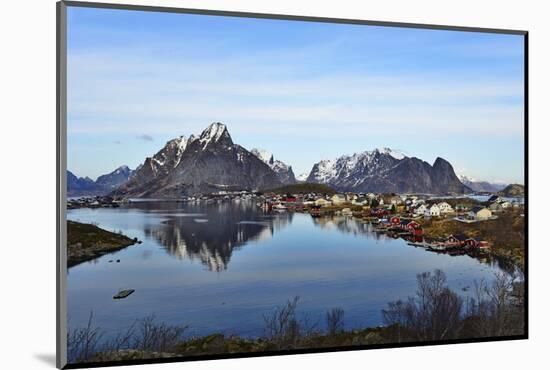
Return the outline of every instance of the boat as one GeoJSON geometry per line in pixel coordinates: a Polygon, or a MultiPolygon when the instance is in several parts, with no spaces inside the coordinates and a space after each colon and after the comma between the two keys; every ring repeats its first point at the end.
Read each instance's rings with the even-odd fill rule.
{"type": "Polygon", "coordinates": [[[122,290],[118,292],[114,297],[113,295],[113,299],[122,299],[127,297],[132,294],[132,293],[136,291],[133,289],[130,289],[126,290],[122,290]]]}

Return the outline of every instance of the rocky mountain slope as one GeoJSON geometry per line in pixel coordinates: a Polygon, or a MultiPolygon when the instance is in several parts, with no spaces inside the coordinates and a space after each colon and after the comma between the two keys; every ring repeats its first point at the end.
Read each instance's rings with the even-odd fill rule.
{"type": "Polygon", "coordinates": [[[292,184],[296,183],[296,179],[291,166],[289,166],[283,162],[279,160],[275,160],[273,154],[265,150],[261,149],[253,148],[250,152],[255,155],[270,167],[277,175],[280,181],[284,184],[292,184]]]}
{"type": "Polygon", "coordinates": [[[82,196],[103,195],[107,194],[122,184],[128,181],[132,177],[135,172],[125,165],[119,167],[110,173],[98,177],[95,181],[87,177],[78,177],[70,171],[67,171],[67,196],[82,196]]]}
{"type": "Polygon", "coordinates": [[[314,165],[308,177],[306,182],[321,183],[326,184],[340,191],[399,193],[427,193],[438,194],[457,193],[461,194],[470,191],[468,187],[461,183],[455,173],[451,164],[442,158],[437,158],[433,165],[414,157],[409,157],[402,153],[388,148],[383,148],[350,155],[345,155],[333,160],[323,160],[314,165]]]}
{"type": "Polygon", "coordinates": [[[485,181],[480,181],[467,176],[462,175],[458,178],[463,184],[467,186],[474,191],[479,192],[497,192],[505,188],[507,184],[499,183],[492,183],[485,181]]]}
{"type": "Polygon", "coordinates": [[[498,192],[499,195],[507,197],[520,197],[525,196],[525,189],[524,185],[518,184],[511,184],[502,190],[502,191],[498,192]]]}
{"type": "Polygon", "coordinates": [[[146,159],[142,166],[128,182],[113,191],[112,195],[127,197],[176,197],[211,192],[238,190],[258,190],[272,188],[282,185],[278,175],[271,167],[256,156],[238,144],[234,144],[226,126],[218,122],[210,124],[198,137],[192,136],[185,138],[184,136],[171,140],[155,155],[146,159]]]}

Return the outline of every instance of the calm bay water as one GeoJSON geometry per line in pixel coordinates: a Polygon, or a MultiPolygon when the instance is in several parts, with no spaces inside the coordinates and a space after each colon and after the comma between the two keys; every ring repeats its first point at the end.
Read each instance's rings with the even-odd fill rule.
{"type": "Polygon", "coordinates": [[[407,245],[405,241],[375,234],[369,225],[352,218],[339,217],[314,219],[310,215],[295,213],[266,214],[251,202],[242,201],[217,204],[190,204],[170,202],[151,202],[133,203],[120,208],[86,209],[69,210],[67,219],[88,223],[95,222],[102,228],[140,239],[144,242],[71,268],[68,273],[68,298],[69,328],[84,327],[92,311],[95,325],[101,327],[110,336],[130,326],[135,320],[154,314],[159,321],[190,326],[189,334],[206,335],[216,332],[253,337],[263,335],[263,315],[295,296],[300,296],[298,313],[306,314],[323,328],[324,312],[338,306],[345,310],[346,329],[382,325],[381,309],[390,301],[406,298],[415,292],[417,273],[439,269],[444,271],[452,288],[464,295],[472,294],[473,280],[491,280],[500,268],[497,264],[468,257],[433,253],[407,245]],[[136,289],[135,293],[123,300],[115,300],[111,297],[122,289],[136,289]]]}

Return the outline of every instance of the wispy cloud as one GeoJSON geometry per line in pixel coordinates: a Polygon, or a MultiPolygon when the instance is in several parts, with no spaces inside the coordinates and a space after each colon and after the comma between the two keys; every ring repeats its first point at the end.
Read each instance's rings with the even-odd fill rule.
{"type": "MultiPolygon", "coordinates": [[[[495,163],[488,163],[484,148],[490,146],[493,157],[498,158],[519,177],[522,167],[521,148],[514,148],[523,136],[523,98],[522,49],[519,40],[499,36],[430,31],[366,28],[294,23],[260,22],[255,26],[233,19],[230,27],[222,27],[222,18],[212,18],[195,24],[187,18],[173,18],[170,27],[158,22],[155,33],[143,27],[134,30],[135,19],[120,26],[116,21],[105,27],[106,14],[100,14],[94,23],[71,28],[68,55],[68,105],[69,131],[92,141],[95,136],[119,134],[150,142],[200,132],[209,122],[220,121],[228,124],[233,138],[240,144],[263,145],[287,161],[299,172],[307,172],[318,158],[379,146],[400,147],[420,157],[430,157],[436,150],[438,155],[457,158],[473,172],[497,171],[495,163]]],[[[131,150],[151,150],[152,144],[131,150]]],[[[144,152],[136,156],[152,155],[144,152]]]]}
{"type": "Polygon", "coordinates": [[[137,136],[137,138],[145,141],[153,141],[153,137],[150,135],[146,134],[142,134],[142,135],[137,136]]]}

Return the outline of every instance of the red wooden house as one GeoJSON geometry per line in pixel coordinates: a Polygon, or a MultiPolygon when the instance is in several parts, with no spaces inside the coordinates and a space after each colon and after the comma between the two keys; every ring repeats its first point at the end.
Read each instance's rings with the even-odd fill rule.
{"type": "Polygon", "coordinates": [[[423,234],[423,229],[421,227],[417,227],[410,230],[410,232],[415,236],[422,236],[423,234]]]}
{"type": "Polygon", "coordinates": [[[465,235],[461,234],[458,234],[454,235],[450,235],[447,239],[447,245],[453,246],[457,246],[457,247],[465,245],[466,240],[468,239],[465,235]]]}
{"type": "Polygon", "coordinates": [[[420,228],[420,224],[418,222],[414,221],[411,221],[407,223],[406,228],[412,232],[415,229],[420,228]]]}
{"type": "Polygon", "coordinates": [[[488,249],[490,248],[490,244],[489,242],[482,239],[483,238],[476,237],[474,238],[470,238],[465,241],[466,245],[470,246],[471,247],[481,249],[488,249]]]}

